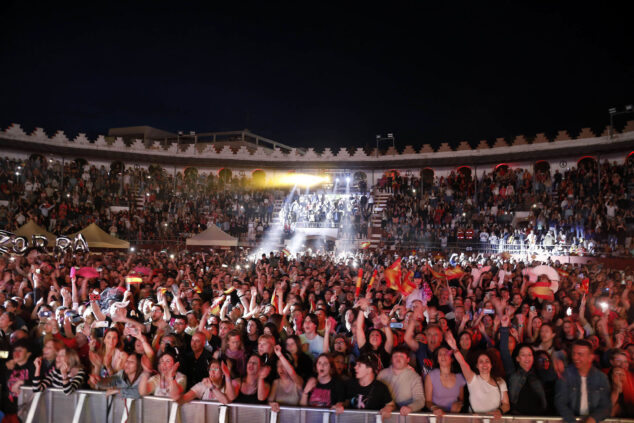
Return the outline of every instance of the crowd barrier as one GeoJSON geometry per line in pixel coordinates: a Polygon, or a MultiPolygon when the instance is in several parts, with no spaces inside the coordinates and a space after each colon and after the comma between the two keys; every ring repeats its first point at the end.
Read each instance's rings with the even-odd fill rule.
{"type": "MultiPolygon", "coordinates": [[[[405,417],[393,412],[389,419],[383,419],[376,411],[348,410],[338,416],[330,409],[302,407],[281,407],[278,413],[272,412],[268,405],[230,404],[226,406],[216,402],[206,401],[194,401],[184,405],[180,405],[168,399],[149,396],[136,400],[126,399],[118,395],[109,397],[102,391],[81,390],[71,395],[65,395],[61,389],[50,389],[42,393],[34,393],[33,388],[23,387],[20,398],[20,416],[25,423],[90,423],[94,422],[113,423],[199,423],[207,422],[232,423],[378,423],[384,421],[388,423],[493,423],[492,416],[464,414],[449,414],[440,419],[430,413],[413,413],[405,417]]],[[[504,423],[562,423],[562,418],[556,417],[503,416],[504,423]]],[[[634,423],[634,419],[607,419],[607,423],[634,423]]]]}

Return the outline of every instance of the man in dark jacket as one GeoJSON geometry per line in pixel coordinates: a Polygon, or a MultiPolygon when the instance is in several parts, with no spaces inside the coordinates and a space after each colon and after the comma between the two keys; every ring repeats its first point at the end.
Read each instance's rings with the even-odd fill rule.
{"type": "Polygon", "coordinates": [[[572,365],[568,366],[556,384],[555,405],[558,412],[567,423],[575,422],[575,416],[581,416],[584,423],[598,423],[611,415],[610,386],[607,376],[592,365],[593,361],[592,345],[583,339],[573,342],[572,353],[572,365]]]}

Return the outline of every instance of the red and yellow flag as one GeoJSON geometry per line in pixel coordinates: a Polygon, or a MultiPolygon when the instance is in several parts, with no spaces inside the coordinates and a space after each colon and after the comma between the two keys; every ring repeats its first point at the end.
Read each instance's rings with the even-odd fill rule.
{"type": "Polygon", "coordinates": [[[581,285],[583,291],[586,295],[589,294],[589,282],[590,282],[589,278],[586,278],[582,280],[581,285]]]}
{"type": "Polygon", "coordinates": [[[427,267],[428,269],[431,273],[434,279],[440,279],[445,278],[445,275],[434,270],[429,263],[427,263],[427,267]]]}
{"type": "Polygon", "coordinates": [[[129,275],[125,277],[125,282],[128,284],[139,284],[143,282],[142,278],[140,276],[136,275],[129,275]]]}
{"type": "Polygon", "coordinates": [[[559,269],[556,269],[559,276],[563,278],[564,277],[568,277],[570,273],[562,269],[558,268],[559,269]]]}
{"type": "Polygon", "coordinates": [[[413,281],[414,276],[414,272],[413,271],[409,271],[406,275],[401,285],[401,289],[399,290],[403,296],[407,297],[409,295],[413,292],[413,290],[417,288],[416,284],[413,281]]]}
{"type": "Polygon", "coordinates": [[[215,299],[210,308],[210,313],[215,315],[219,315],[221,307],[226,297],[222,296],[215,299]]]}
{"type": "Polygon", "coordinates": [[[360,294],[362,282],[363,273],[363,269],[359,269],[357,278],[356,283],[355,298],[358,298],[360,294]]]}
{"type": "Polygon", "coordinates": [[[445,276],[448,280],[457,279],[461,278],[465,273],[460,266],[454,266],[456,267],[446,269],[445,274],[445,276]]]}
{"type": "Polygon", "coordinates": [[[366,242],[362,242],[360,245],[361,250],[362,249],[366,249],[370,247],[371,243],[372,242],[367,241],[366,242]]]}
{"type": "Polygon", "coordinates": [[[537,298],[541,298],[548,301],[554,301],[554,294],[550,286],[550,281],[538,281],[531,286],[527,292],[537,298]]]}
{"type": "Polygon", "coordinates": [[[376,269],[374,269],[368,285],[367,290],[368,291],[372,288],[376,280],[377,274],[378,274],[378,270],[376,269]]]}
{"type": "Polygon", "coordinates": [[[401,270],[401,260],[400,258],[387,268],[384,272],[385,279],[388,286],[388,288],[398,291],[400,290],[401,270]]]}
{"type": "Polygon", "coordinates": [[[280,312],[279,307],[279,298],[276,293],[278,291],[275,289],[271,297],[270,302],[271,300],[271,304],[275,309],[277,314],[278,313],[280,312]]]}

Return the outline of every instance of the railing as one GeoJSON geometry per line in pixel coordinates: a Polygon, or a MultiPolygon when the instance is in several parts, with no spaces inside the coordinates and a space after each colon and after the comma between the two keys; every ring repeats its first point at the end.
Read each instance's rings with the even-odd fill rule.
{"type": "MultiPolygon", "coordinates": [[[[102,391],[82,390],[67,396],[59,389],[50,389],[42,393],[33,393],[33,388],[22,388],[20,403],[23,407],[22,419],[26,423],[40,422],[45,423],[91,423],[95,422],[112,423],[175,423],[179,422],[196,423],[210,422],[229,423],[257,423],[261,422],[280,423],[379,423],[384,421],[376,411],[348,410],[337,416],[332,409],[281,406],[278,413],[272,412],[270,406],[264,405],[230,404],[226,406],[216,402],[206,401],[196,401],[183,405],[179,405],[169,399],[149,396],[136,400],[126,399],[120,396],[108,396],[102,391]]],[[[430,413],[412,413],[407,416],[401,416],[397,413],[393,413],[385,422],[396,423],[441,423],[483,423],[492,423],[492,416],[465,414],[449,414],[440,419],[430,413]]],[[[504,422],[523,423],[563,423],[562,418],[555,417],[503,416],[504,422]]],[[[634,419],[607,419],[607,423],[633,423],[634,419]]]]}

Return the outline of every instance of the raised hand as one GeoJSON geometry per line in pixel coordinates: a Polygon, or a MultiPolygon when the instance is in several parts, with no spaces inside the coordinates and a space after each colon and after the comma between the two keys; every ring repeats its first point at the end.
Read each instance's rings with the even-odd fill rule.
{"type": "Polygon", "coordinates": [[[500,319],[501,326],[504,327],[508,327],[510,323],[510,319],[508,315],[506,314],[504,314],[500,319]]]}
{"type": "Polygon", "coordinates": [[[456,340],[451,332],[452,331],[446,331],[445,334],[445,340],[452,350],[456,350],[457,348],[456,340]]]}
{"type": "Polygon", "coordinates": [[[263,380],[261,379],[266,379],[270,373],[271,369],[269,366],[262,366],[258,372],[258,379],[263,380]]]}

